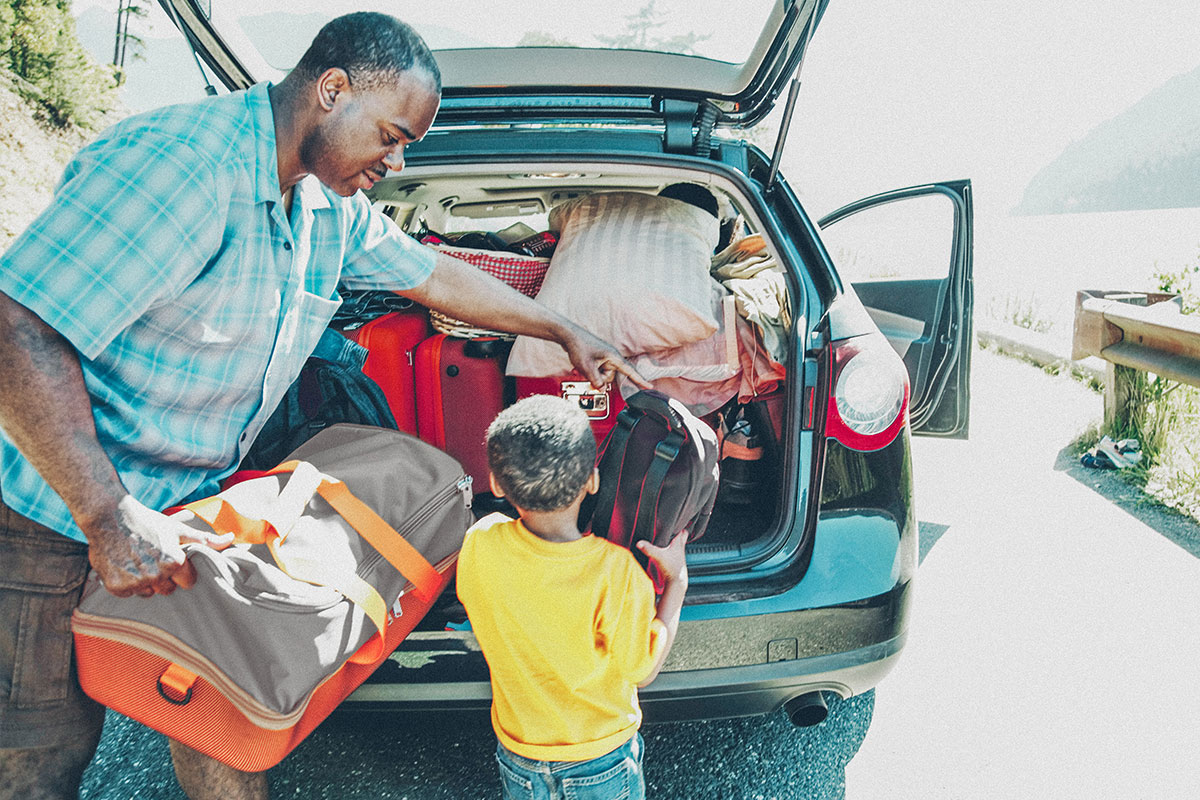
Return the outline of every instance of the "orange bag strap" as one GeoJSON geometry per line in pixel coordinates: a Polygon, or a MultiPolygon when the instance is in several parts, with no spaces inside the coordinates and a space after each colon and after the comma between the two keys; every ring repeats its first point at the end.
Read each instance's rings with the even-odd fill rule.
{"type": "Polygon", "coordinates": [[[207,523],[219,535],[234,533],[234,542],[248,544],[263,544],[275,535],[274,527],[266,520],[250,518],[241,514],[230,504],[219,496],[212,496],[170,509],[165,512],[169,514],[179,510],[188,510],[207,523]]]}
{"type": "MultiPolygon", "coordinates": [[[[312,496],[309,480],[297,482],[299,489],[293,489],[293,480],[280,492],[282,512],[272,520],[250,518],[241,514],[225,499],[215,495],[182,506],[210,525],[217,534],[234,533],[234,542],[267,545],[279,567],[291,577],[311,583],[330,586],[361,607],[378,631],[351,659],[365,664],[377,660],[382,653],[386,624],[386,605],[376,590],[356,575],[341,576],[330,573],[319,564],[282,558],[279,548],[312,496]],[[291,499],[283,498],[291,490],[291,499]]],[[[368,506],[352,494],[344,482],[322,479],[315,490],[373,547],[412,584],[414,593],[426,603],[436,597],[441,580],[440,574],[416,549],[368,506]]],[[[312,469],[310,465],[290,460],[266,472],[262,476],[312,469]]]]}
{"type": "Polygon", "coordinates": [[[318,492],[347,522],[414,586],[414,593],[424,601],[429,602],[436,598],[441,576],[425,557],[368,506],[352,494],[344,482],[339,481],[331,482],[322,482],[318,492]]]}
{"type": "Polygon", "coordinates": [[[281,489],[277,511],[264,519],[247,517],[236,510],[229,502],[218,494],[166,510],[167,514],[182,510],[188,510],[209,524],[217,534],[234,533],[234,543],[249,544],[270,544],[273,539],[284,540],[303,512],[312,496],[316,493],[323,476],[310,464],[293,460],[261,473],[256,478],[293,472],[293,478],[281,489]]]}

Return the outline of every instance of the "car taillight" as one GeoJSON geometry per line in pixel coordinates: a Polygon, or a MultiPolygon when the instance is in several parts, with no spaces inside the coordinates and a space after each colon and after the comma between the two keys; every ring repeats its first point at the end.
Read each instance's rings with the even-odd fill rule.
{"type": "Polygon", "coordinates": [[[832,343],[832,371],[825,434],[853,450],[868,451],[883,448],[894,440],[907,419],[910,389],[907,371],[902,360],[882,334],[870,334],[832,343]]]}

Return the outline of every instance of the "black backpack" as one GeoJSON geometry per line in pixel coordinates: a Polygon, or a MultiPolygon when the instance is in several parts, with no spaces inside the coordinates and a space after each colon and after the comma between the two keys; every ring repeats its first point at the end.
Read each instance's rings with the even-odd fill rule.
{"type": "Polygon", "coordinates": [[[361,371],[368,353],[367,349],[333,329],[326,329],[301,371],[261,430],[238,469],[268,470],[282,462],[285,457],[322,430],[336,423],[349,423],[394,429],[398,427],[382,389],[361,371]]]}
{"type": "Polygon", "coordinates": [[[633,546],[643,538],[663,547],[680,531],[687,529],[690,542],[704,533],[712,513],[719,482],[719,451],[715,432],[678,401],[654,390],[643,390],[629,397],[614,426],[601,444],[597,462],[600,473],[600,491],[589,497],[581,511],[581,521],[588,519],[591,532],[631,548],[644,567],[647,559],[633,546]]]}

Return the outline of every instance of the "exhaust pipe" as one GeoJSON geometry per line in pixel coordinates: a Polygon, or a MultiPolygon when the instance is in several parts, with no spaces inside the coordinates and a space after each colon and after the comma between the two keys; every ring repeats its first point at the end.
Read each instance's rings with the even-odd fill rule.
{"type": "Polygon", "coordinates": [[[828,696],[833,693],[822,691],[815,691],[797,696],[786,701],[783,708],[791,722],[798,727],[810,727],[821,723],[828,717],[828,696]]]}

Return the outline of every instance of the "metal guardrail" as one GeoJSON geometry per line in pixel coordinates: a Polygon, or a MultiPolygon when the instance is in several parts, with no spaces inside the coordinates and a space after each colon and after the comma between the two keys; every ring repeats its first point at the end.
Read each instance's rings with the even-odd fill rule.
{"type": "Polygon", "coordinates": [[[1134,371],[1146,372],[1194,386],[1200,386],[1200,318],[1182,314],[1182,299],[1175,294],[1082,290],[1077,292],[1074,319],[1072,360],[1096,356],[1108,362],[1105,386],[1105,421],[1110,422],[1125,416],[1129,403],[1128,381],[1134,371]]]}

